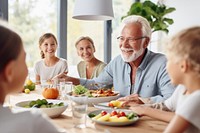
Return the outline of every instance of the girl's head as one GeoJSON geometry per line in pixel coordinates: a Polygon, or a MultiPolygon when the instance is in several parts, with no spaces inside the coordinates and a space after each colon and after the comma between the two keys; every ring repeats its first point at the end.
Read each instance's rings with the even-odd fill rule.
{"type": "Polygon", "coordinates": [[[93,58],[94,58],[95,47],[94,44],[93,40],[89,37],[81,37],[76,41],[75,45],[77,49],[77,53],[83,60],[88,61],[89,61],[93,58]]]}
{"type": "Polygon", "coordinates": [[[57,50],[57,45],[58,45],[56,37],[52,34],[50,33],[46,33],[40,37],[39,40],[39,47],[41,51],[41,58],[46,58],[44,57],[48,56],[52,57],[50,56],[55,56],[56,48],[57,50]]]}
{"type": "MultiPolygon", "coordinates": [[[[168,64],[167,66],[170,77],[173,79],[173,77],[172,72],[170,72],[169,63],[173,63],[177,68],[176,72],[174,72],[174,76],[176,74],[178,75],[178,72],[181,71],[183,72],[188,71],[193,72],[195,75],[200,77],[200,36],[200,27],[191,27],[193,28],[189,28],[180,32],[173,37],[167,46],[167,50],[168,64]]],[[[179,74],[180,77],[182,75],[180,74],[179,74]]]]}
{"type": "Polygon", "coordinates": [[[4,93],[0,96],[5,95],[10,92],[18,91],[23,88],[24,82],[28,73],[27,67],[25,61],[25,54],[26,56],[22,43],[22,41],[19,35],[15,32],[9,28],[2,22],[0,22],[0,47],[1,45],[0,52],[0,62],[1,60],[0,67],[0,80],[1,84],[0,85],[1,93],[4,93]]]}

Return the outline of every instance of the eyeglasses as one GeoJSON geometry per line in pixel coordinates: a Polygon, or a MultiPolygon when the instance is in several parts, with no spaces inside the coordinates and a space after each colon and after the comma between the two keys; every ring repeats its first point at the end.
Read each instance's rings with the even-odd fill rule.
{"type": "Polygon", "coordinates": [[[126,38],[122,36],[118,36],[120,37],[117,37],[117,40],[121,43],[125,42],[127,39],[127,41],[129,44],[133,44],[137,42],[136,41],[144,38],[148,38],[145,36],[136,38],[132,38],[130,37],[126,38]]]}

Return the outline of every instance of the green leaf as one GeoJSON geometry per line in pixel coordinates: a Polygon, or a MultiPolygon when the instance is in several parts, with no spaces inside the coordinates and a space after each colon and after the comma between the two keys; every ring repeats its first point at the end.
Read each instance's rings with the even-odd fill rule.
{"type": "Polygon", "coordinates": [[[148,0],[149,1],[144,1],[143,3],[137,2],[133,3],[127,14],[128,15],[123,16],[122,18],[132,15],[140,15],[147,19],[150,24],[151,27],[153,32],[156,31],[161,30],[166,32],[167,34],[168,30],[169,29],[167,29],[169,25],[173,24],[173,19],[163,17],[167,14],[172,12],[176,10],[174,7],[166,7],[166,5],[162,4],[156,4],[148,0]]]}
{"type": "Polygon", "coordinates": [[[176,9],[172,7],[167,9],[166,9],[164,13],[164,15],[165,15],[172,12],[176,10],[176,9]]]}
{"type": "Polygon", "coordinates": [[[173,19],[168,18],[164,18],[163,21],[164,21],[171,25],[172,24],[174,23],[173,19]]]}
{"type": "Polygon", "coordinates": [[[156,10],[157,5],[154,3],[150,1],[144,1],[143,6],[144,7],[148,7],[152,9],[152,10],[156,10]]]}

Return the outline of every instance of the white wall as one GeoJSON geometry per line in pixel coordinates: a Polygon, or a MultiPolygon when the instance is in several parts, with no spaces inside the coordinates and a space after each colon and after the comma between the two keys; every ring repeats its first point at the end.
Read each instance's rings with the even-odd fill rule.
{"type": "Polygon", "coordinates": [[[193,26],[200,26],[200,0],[167,0],[165,1],[166,5],[167,5],[171,7],[175,7],[176,9],[176,11],[175,11],[169,15],[169,17],[174,19],[174,24],[169,27],[169,35],[172,35],[183,29],[193,26]]]}

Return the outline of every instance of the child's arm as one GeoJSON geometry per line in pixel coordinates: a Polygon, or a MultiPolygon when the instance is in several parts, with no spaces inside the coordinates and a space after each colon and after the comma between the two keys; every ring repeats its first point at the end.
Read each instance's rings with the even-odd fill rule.
{"type": "Polygon", "coordinates": [[[134,111],[136,113],[141,116],[147,116],[160,120],[167,122],[170,122],[172,119],[174,115],[174,112],[170,112],[164,111],[157,109],[156,109],[142,105],[141,106],[137,105],[139,106],[133,106],[129,108],[134,111]]]}
{"type": "Polygon", "coordinates": [[[164,133],[181,133],[185,131],[188,127],[190,124],[190,123],[180,116],[179,115],[175,115],[175,116],[169,124],[165,130],[164,133]]]}
{"type": "Polygon", "coordinates": [[[41,84],[40,80],[40,76],[38,75],[36,75],[35,78],[36,84],[41,84]]]}

